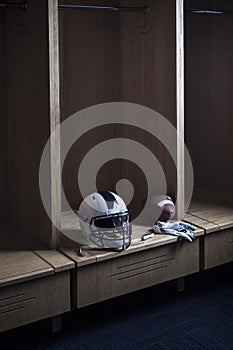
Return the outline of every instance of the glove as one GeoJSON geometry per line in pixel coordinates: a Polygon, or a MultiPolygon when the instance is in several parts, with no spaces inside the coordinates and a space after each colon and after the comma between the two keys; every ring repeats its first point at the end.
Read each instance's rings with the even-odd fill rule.
{"type": "Polygon", "coordinates": [[[179,221],[171,223],[167,223],[159,221],[157,221],[155,225],[154,223],[153,229],[154,233],[160,233],[169,234],[180,237],[184,238],[192,242],[192,240],[196,238],[196,237],[193,232],[196,229],[195,226],[182,222],[179,221]]]}

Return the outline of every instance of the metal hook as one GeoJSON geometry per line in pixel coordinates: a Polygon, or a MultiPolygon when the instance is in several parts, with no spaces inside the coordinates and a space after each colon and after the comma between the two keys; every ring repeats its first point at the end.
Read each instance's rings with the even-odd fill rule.
{"type": "Polygon", "coordinates": [[[149,26],[147,25],[142,25],[137,27],[140,29],[142,29],[141,33],[144,34],[148,33],[149,29],[149,26]]]}
{"type": "Polygon", "coordinates": [[[144,14],[148,14],[150,11],[151,10],[149,6],[148,5],[144,5],[146,6],[143,6],[144,10],[144,14]]]}

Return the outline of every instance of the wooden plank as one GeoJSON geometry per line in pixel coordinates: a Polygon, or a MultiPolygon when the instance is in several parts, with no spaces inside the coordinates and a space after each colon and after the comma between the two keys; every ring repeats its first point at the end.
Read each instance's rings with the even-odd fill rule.
{"type": "Polygon", "coordinates": [[[47,275],[51,275],[54,273],[54,269],[47,263],[34,253],[26,248],[18,241],[11,237],[5,231],[4,233],[1,229],[0,234],[1,246],[0,255],[1,259],[0,274],[0,287],[12,284],[47,275]]]}
{"type": "Polygon", "coordinates": [[[75,267],[75,263],[71,260],[56,250],[35,250],[34,253],[35,253],[53,267],[55,273],[72,269],[75,267]]]}
{"type": "Polygon", "coordinates": [[[196,225],[203,228],[207,234],[211,233],[211,235],[205,235],[201,243],[201,259],[200,263],[202,268],[206,269],[223,264],[229,262],[233,261],[233,216],[233,212],[232,208],[216,205],[210,203],[196,202],[192,202],[188,212],[192,214],[185,214],[185,220],[196,225]]]}
{"type": "MultiPolygon", "coordinates": [[[[210,203],[196,202],[192,202],[190,207],[188,211],[192,216],[195,216],[201,220],[208,222],[210,224],[217,225],[219,229],[224,229],[233,227],[233,209],[232,207],[228,207],[217,205],[212,204],[210,203]]],[[[217,226],[215,230],[211,230],[212,232],[217,230],[217,226]]]]}
{"type": "Polygon", "coordinates": [[[89,250],[88,254],[83,257],[79,255],[79,248],[75,249],[67,249],[61,248],[60,251],[75,262],[77,267],[79,267],[91,264],[96,262],[97,261],[96,256],[96,252],[90,251],[89,250]]]}
{"type": "Polygon", "coordinates": [[[31,252],[26,254],[20,253],[14,251],[13,253],[0,254],[2,259],[4,259],[5,263],[3,266],[8,266],[3,274],[1,269],[0,282],[0,286],[1,288],[6,286],[13,285],[20,283],[47,276],[51,276],[54,272],[50,265],[47,264],[44,269],[42,268],[43,264],[38,259],[36,262],[35,255],[31,252]],[[31,263],[30,268],[27,268],[28,261],[31,263]],[[20,266],[18,265],[20,260],[20,266]]]}
{"type": "Polygon", "coordinates": [[[205,230],[205,233],[209,233],[213,232],[221,230],[220,229],[220,228],[217,224],[210,222],[209,222],[198,217],[190,214],[186,214],[184,217],[184,221],[188,221],[187,222],[192,224],[205,230]]]}
{"type": "Polygon", "coordinates": [[[177,195],[176,202],[177,218],[180,219],[184,216],[185,206],[185,162],[184,139],[184,0],[176,0],[176,94],[177,124],[177,195]]]}
{"type": "Polygon", "coordinates": [[[114,259],[97,263],[77,269],[77,292],[76,307],[81,307],[144,288],[153,285],[185,276],[185,275],[199,271],[199,238],[191,244],[183,241],[176,243],[125,256],[120,259],[114,259]]]}
{"type": "Polygon", "coordinates": [[[214,223],[215,222],[219,225],[221,230],[227,229],[228,228],[232,228],[233,226],[233,217],[231,214],[230,216],[226,216],[221,218],[214,219],[214,223]]]}
{"type": "Polygon", "coordinates": [[[205,215],[207,220],[210,221],[211,221],[219,225],[221,229],[229,228],[233,226],[233,208],[226,208],[217,206],[209,209],[206,209],[205,213],[202,215],[205,215]]]}
{"type": "Polygon", "coordinates": [[[67,271],[52,276],[41,278],[12,286],[5,287],[0,289],[0,331],[4,331],[16,327],[49,317],[61,314],[70,310],[70,283],[69,272],[67,271]]]}
{"type": "Polygon", "coordinates": [[[192,201],[190,206],[188,210],[190,213],[202,216],[206,215],[207,217],[207,219],[212,217],[216,215],[216,216],[221,215],[219,216],[232,215],[233,213],[233,208],[228,206],[224,206],[219,204],[215,204],[206,202],[200,202],[192,201]]]}
{"type": "Polygon", "coordinates": [[[61,143],[60,136],[60,130],[58,127],[60,124],[60,102],[59,69],[59,51],[58,4],[58,0],[48,0],[48,20],[49,42],[49,87],[50,119],[50,129],[51,137],[50,148],[51,156],[50,160],[51,172],[50,170],[51,178],[51,219],[53,224],[52,227],[51,248],[56,248],[58,245],[58,232],[56,231],[60,229],[61,199],[61,185],[60,143],[61,143]]]}

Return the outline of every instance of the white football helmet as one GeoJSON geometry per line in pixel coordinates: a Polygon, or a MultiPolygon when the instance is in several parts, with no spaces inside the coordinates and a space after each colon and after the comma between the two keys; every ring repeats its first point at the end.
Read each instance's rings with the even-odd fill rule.
{"type": "Polygon", "coordinates": [[[123,250],[129,247],[131,240],[131,234],[132,232],[130,220],[130,214],[122,198],[118,195],[109,191],[99,191],[101,192],[96,192],[89,195],[82,201],[79,207],[78,214],[82,233],[85,237],[86,244],[82,245],[80,251],[81,255],[85,249],[100,249],[123,250]]]}

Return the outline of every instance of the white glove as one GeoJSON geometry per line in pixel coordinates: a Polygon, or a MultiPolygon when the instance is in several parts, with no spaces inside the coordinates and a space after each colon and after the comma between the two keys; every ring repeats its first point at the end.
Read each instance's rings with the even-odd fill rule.
{"type": "Polygon", "coordinates": [[[170,222],[164,223],[166,222],[157,221],[155,225],[153,227],[154,233],[159,233],[170,234],[176,236],[182,237],[192,242],[192,240],[196,238],[196,237],[193,232],[196,228],[194,226],[184,222],[180,221],[170,223],[170,222]]]}

